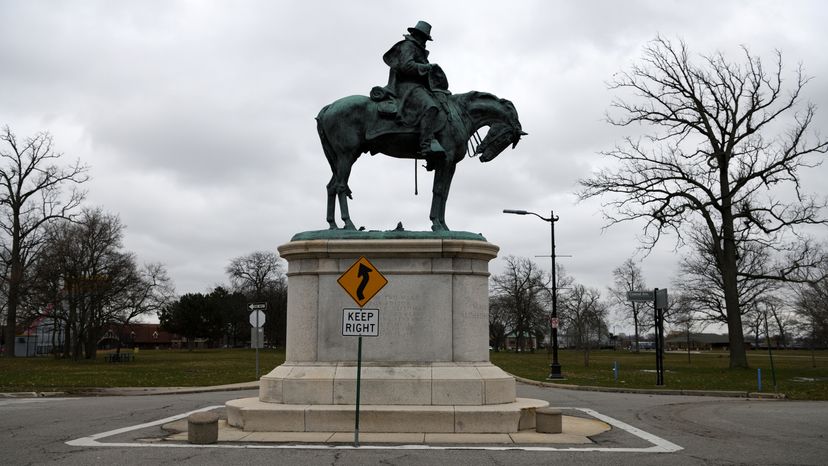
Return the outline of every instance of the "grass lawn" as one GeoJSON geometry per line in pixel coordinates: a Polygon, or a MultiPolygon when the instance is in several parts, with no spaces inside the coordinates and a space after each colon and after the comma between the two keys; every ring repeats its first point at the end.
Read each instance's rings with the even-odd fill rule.
{"type": "MultiPolygon", "coordinates": [[[[0,358],[0,392],[29,391],[76,391],[87,388],[106,387],[137,387],[208,386],[251,381],[255,379],[255,349],[215,349],[211,350],[143,350],[136,354],[135,362],[111,363],[105,361],[106,352],[99,352],[97,360],[76,362],[45,357],[31,358],[0,358]]],[[[748,352],[751,370],[729,370],[727,353],[715,352],[692,354],[689,365],[686,353],[666,353],[665,358],[665,389],[682,389],[757,391],[757,368],[762,368],[764,392],[773,392],[773,386],[767,351],[748,352]]],[[[583,352],[563,349],[559,356],[567,384],[634,388],[655,388],[655,356],[653,351],[637,353],[606,350],[591,352],[589,369],[584,367],[583,352]],[[618,361],[620,370],[618,383],[613,379],[613,361],[618,361]]],[[[786,350],[774,352],[778,390],[793,399],[828,400],[828,351],[816,352],[816,368],[812,367],[811,352],[786,350]]],[[[510,373],[529,379],[544,381],[549,371],[549,356],[546,352],[530,353],[491,352],[491,361],[510,373]]],[[[260,351],[260,374],[265,374],[284,361],[284,350],[264,349],[260,351]]]]}
{"type": "MultiPolygon", "coordinates": [[[[690,363],[686,353],[667,353],[664,358],[665,376],[665,389],[691,389],[710,390],[757,391],[757,367],[762,369],[763,392],[774,392],[768,351],[748,351],[748,358],[751,368],[746,370],[729,370],[728,354],[723,352],[706,352],[690,355],[690,363]]],[[[590,352],[590,367],[585,369],[583,352],[572,350],[559,351],[559,361],[566,379],[560,383],[567,384],[635,388],[656,388],[655,355],[653,351],[637,353],[625,351],[602,350],[590,352]],[[619,362],[619,380],[615,382],[612,369],[615,360],[619,362]]],[[[816,351],[816,368],[812,367],[811,351],[786,350],[773,352],[778,390],[793,399],[828,400],[828,351],[816,351]]],[[[512,374],[534,380],[545,381],[549,371],[550,356],[545,352],[529,353],[491,352],[491,361],[512,374]]]]}
{"type": "MultiPolygon", "coordinates": [[[[21,358],[0,357],[0,392],[27,391],[71,391],[84,388],[103,387],[144,387],[207,386],[252,381],[256,379],[255,349],[212,349],[208,350],[142,350],[137,353],[133,362],[111,363],[104,359],[109,352],[100,351],[96,360],[83,360],[78,362],[55,359],[51,357],[21,358]]],[[[266,374],[284,361],[284,349],[260,349],[260,375],[266,374]]]]}

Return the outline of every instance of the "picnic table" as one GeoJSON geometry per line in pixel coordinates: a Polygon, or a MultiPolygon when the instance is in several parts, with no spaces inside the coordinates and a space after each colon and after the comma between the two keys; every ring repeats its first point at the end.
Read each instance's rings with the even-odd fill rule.
{"type": "Polygon", "coordinates": [[[120,353],[110,353],[105,356],[106,362],[129,362],[134,361],[134,352],[122,352],[120,353]]]}

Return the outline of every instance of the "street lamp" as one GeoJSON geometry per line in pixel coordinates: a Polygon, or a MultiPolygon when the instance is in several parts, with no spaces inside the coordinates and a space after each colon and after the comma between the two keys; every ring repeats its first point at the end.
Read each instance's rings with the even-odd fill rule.
{"type": "Polygon", "coordinates": [[[552,339],[553,357],[550,366],[550,372],[547,379],[564,379],[558,359],[558,327],[557,304],[556,262],[554,223],[560,219],[550,210],[550,218],[544,217],[536,213],[523,210],[504,209],[502,213],[521,215],[533,215],[544,221],[549,222],[551,230],[551,252],[550,256],[551,260],[552,296],[552,312],[550,322],[552,339]]]}

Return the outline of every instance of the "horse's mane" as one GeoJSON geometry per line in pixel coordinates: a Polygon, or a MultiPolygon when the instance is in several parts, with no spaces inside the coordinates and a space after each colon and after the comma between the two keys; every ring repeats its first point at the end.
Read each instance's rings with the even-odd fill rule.
{"type": "Polygon", "coordinates": [[[506,108],[510,121],[515,127],[519,128],[521,127],[516,109],[513,103],[506,99],[502,99],[491,93],[480,91],[471,91],[463,94],[459,94],[457,95],[465,100],[488,100],[502,104],[506,108]]]}

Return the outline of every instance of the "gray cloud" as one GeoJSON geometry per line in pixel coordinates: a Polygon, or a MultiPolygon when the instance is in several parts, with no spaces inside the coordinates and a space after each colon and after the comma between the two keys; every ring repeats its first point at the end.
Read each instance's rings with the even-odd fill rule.
{"type": "MultiPolygon", "coordinates": [[[[826,43],[826,9],[821,2],[641,2],[416,2],[256,2],[53,2],[7,1],[0,3],[0,17],[7,18],[0,32],[0,120],[22,135],[45,129],[51,131],[60,150],[93,165],[88,202],[119,214],[128,228],[126,243],[142,260],[166,262],[180,292],[199,291],[225,280],[223,269],[230,258],[258,249],[273,249],[299,231],[325,228],[325,185],[331,175],[318,141],[313,118],[322,106],[344,95],[363,94],[388,77],[380,55],[420,18],[433,23],[432,59],[446,69],[453,91],[484,90],[514,101],[529,137],[488,164],[466,159],[458,168],[446,217],[451,228],[480,232],[501,247],[501,255],[548,255],[549,225],[532,218],[502,215],[502,208],[523,208],[545,214],[553,207],[562,220],[557,226],[558,253],[574,256],[561,261],[578,280],[601,289],[610,283],[611,270],[635,252],[641,225],[632,223],[605,230],[598,202],[574,203],[577,181],[605,162],[595,154],[619,141],[629,130],[607,126],[603,117],[613,96],[604,83],[640,57],[642,47],[657,34],[685,39],[694,53],[737,53],[740,43],[766,58],[778,47],[790,67],[801,60],[813,77],[805,97],[820,106],[817,128],[828,122],[828,64],[819,45],[826,43]]],[[[374,229],[392,228],[400,220],[410,229],[428,229],[431,176],[420,168],[419,196],[413,196],[414,162],[364,155],[354,167],[352,214],[356,223],[374,229]]],[[[654,286],[668,286],[678,258],[668,241],[645,259],[643,269],[654,286]]],[[[825,195],[826,166],[804,174],[806,186],[825,195]]],[[[538,257],[538,263],[547,268],[548,258],[538,257]]]]}

